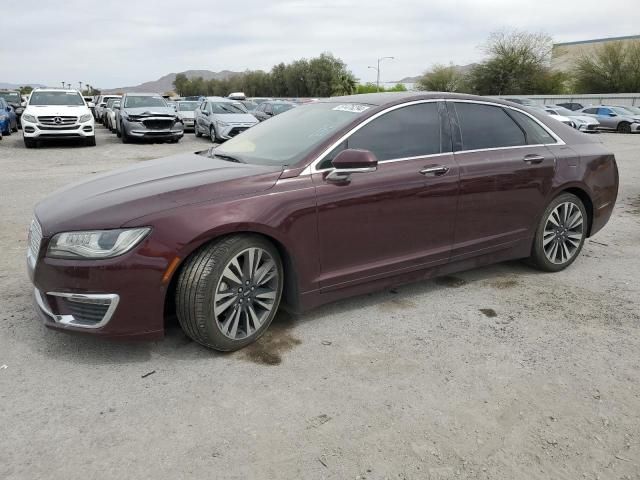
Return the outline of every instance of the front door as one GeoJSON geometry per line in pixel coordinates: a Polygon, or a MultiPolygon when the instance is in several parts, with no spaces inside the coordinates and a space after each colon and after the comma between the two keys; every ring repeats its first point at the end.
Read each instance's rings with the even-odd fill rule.
{"type": "Polygon", "coordinates": [[[447,122],[442,122],[445,103],[431,101],[398,108],[372,120],[355,132],[320,163],[318,173],[313,174],[317,197],[321,276],[320,287],[325,291],[444,263],[448,260],[454,230],[458,184],[458,170],[452,154],[447,122]],[[331,166],[330,160],[343,148],[365,149],[374,153],[379,161],[377,172],[353,174],[349,183],[337,184],[324,179],[331,166]]]}

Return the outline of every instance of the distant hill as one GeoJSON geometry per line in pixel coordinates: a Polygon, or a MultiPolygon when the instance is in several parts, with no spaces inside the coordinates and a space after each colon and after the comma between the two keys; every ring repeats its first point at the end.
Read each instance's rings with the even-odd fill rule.
{"type": "MultiPolygon", "coordinates": [[[[101,89],[102,93],[131,92],[147,92],[162,93],[173,90],[173,82],[178,73],[170,73],[154,81],[150,81],[134,86],[129,86],[105,89],[101,89]]],[[[178,72],[184,74],[189,78],[201,77],[206,80],[215,79],[225,80],[242,72],[236,72],[225,70],[219,72],[215,72],[207,70],[188,70],[183,72],[178,72]]]]}
{"type": "MultiPolygon", "coordinates": [[[[460,73],[465,75],[469,73],[474,66],[478,64],[473,63],[472,64],[462,65],[453,65],[454,68],[460,73]]],[[[387,83],[417,83],[418,81],[423,75],[418,75],[416,76],[409,76],[397,81],[391,82],[387,83]]]]}
{"type": "Polygon", "coordinates": [[[38,88],[39,87],[41,88],[46,86],[47,85],[32,83],[28,83],[14,84],[10,83],[0,82],[0,89],[16,90],[23,86],[30,86],[34,88],[38,88]]]}

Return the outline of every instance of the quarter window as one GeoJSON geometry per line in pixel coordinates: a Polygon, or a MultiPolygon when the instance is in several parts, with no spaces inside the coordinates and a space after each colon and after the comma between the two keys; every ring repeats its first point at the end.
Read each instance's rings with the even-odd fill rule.
{"type": "Polygon", "coordinates": [[[539,124],[529,116],[516,110],[506,110],[510,116],[513,117],[520,126],[525,132],[527,144],[532,145],[547,144],[556,143],[556,140],[539,124]]]}
{"type": "Polygon", "coordinates": [[[463,150],[470,150],[519,146],[527,144],[524,132],[501,107],[480,104],[455,102],[455,106],[460,126],[463,150]]]}

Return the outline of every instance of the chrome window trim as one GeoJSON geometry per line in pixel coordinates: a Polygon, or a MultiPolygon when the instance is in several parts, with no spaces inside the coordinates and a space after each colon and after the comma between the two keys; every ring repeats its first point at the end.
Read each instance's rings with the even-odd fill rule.
{"type": "Polygon", "coordinates": [[[47,295],[69,298],[92,300],[110,300],[109,307],[101,321],[95,324],[88,324],[77,321],[72,315],[57,315],[52,312],[46,301],[43,297],[42,292],[35,287],[34,292],[35,300],[42,311],[57,323],[67,326],[89,329],[96,329],[105,326],[111,319],[118,305],[120,297],[116,294],[84,294],[56,292],[46,292],[47,295]]]}
{"type": "Polygon", "coordinates": [[[332,168],[318,169],[317,167],[331,151],[350,137],[355,132],[377,118],[389,112],[403,107],[426,103],[440,102],[463,103],[472,103],[499,107],[517,111],[529,117],[534,121],[556,140],[556,143],[524,145],[478,149],[462,150],[455,152],[444,152],[419,156],[406,157],[384,160],[379,163],[387,163],[411,160],[455,154],[509,149],[516,148],[536,147],[552,145],[566,145],[566,143],[554,132],[548,127],[532,115],[521,109],[509,105],[505,105],[489,101],[458,99],[448,99],[441,98],[437,99],[429,99],[417,100],[392,106],[379,112],[356,126],[341,137],[327,148],[298,175],[303,176],[332,170],[332,168]]]}

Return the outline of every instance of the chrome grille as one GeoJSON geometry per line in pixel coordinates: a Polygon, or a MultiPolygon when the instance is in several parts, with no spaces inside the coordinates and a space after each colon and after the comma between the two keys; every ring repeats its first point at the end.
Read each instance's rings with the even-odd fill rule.
{"type": "Polygon", "coordinates": [[[78,117],[74,116],[38,116],[38,122],[43,125],[56,126],[66,126],[76,124],[78,117]]]}
{"type": "Polygon", "coordinates": [[[42,240],[42,231],[40,226],[37,220],[33,219],[30,226],[28,237],[28,247],[32,256],[37,259],[39,252],[40,247],[42,240]]]}

